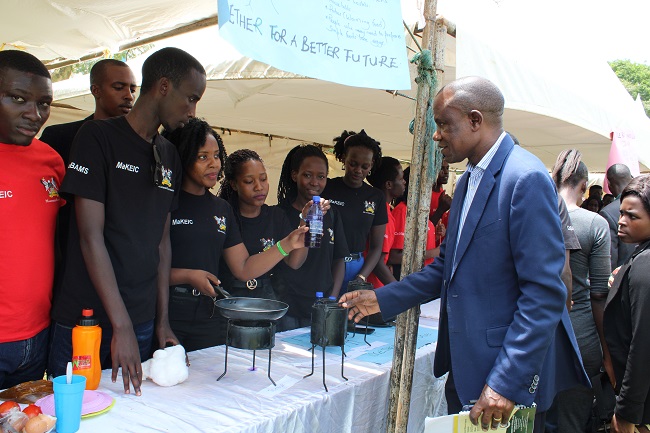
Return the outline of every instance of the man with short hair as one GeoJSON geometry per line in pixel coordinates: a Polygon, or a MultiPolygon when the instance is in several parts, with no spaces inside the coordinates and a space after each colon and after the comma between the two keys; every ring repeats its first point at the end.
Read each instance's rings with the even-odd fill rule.
{"type": "Polygon", "coordinates": [[[152,54],[143,64],[141,93],[131,112],[122,117],[86,122],[76,135],[62,191],[74,198],[73,220],[67,247],[67,262],[60,291],[54,299],[49,373],[56,376],[64,371],[72,352],[71,331],[83,308],[93,308],[103,330],[100,355],[105,365],[112,364],[112,380],[117,381],[117,368],[121,367],[125,393],[130,393],[130,382],[138,396],[142,379],[141,361],[149,357],[155,329],[158,347],[178,343],[168,323],[168,302],[171,253],[169,233],[171,212],[176,208],[181,185],[181,163],[175,146],[157,133],[160,125],[170,131],[181,127],[195,116],[196,106],[206,88],[205,68],[193,57],[178,48],[164,48],[152,54]]]}
{"type": "Polygon", "coordinates": [[[614,201],[602,209],[599,213],[608,223],[611,242],[610,246],[611,256],[611,267],[612,271],[623,264],[630,258],[636,247],[636,244],[629,244],[620,241],[618,237],[618,223],[620,212],[620,194],[633,178],[629,168],[624,164],[617,163],[609,167],[606,173],[607,180],[610,191],[616,197],[614,201]]]}
{"type": "Polygon", "coordinates": [[[450,211],[449,228],[438,259],[420,271],[376,290],[355,291],[343,295],[340,301],[349,310],[349,317],[357,322],[366,315],[381,312],[384,320],[431,298],[441,298],[439,334],[433,373],[439,377],[449,371],[445,392],[450,413],[457,413],[465,405],[474,403],[469,416],[473,423],[480,423],[484,431],[506,425],[516,404],[530,405],[536,402],[535,432],[543,432],[545,414],[557,392],[581,383],[589,386],[566,307],[566,290],[560,276],[566,259],[555,188],[546,168],[536,157],[514,143],[502,127],[504,100],[501,92],[491,81],[478,77],[465,77],[444,86],[434,99],[434,119],[438,127],[433,137],[449,164],[468,160],[467,171],[459,181],[450,211]]]}
{"type": "MultiPolygon", "coordinates": [[[[94,64],[90,72],[90,90],[95,100],[95,112],[84,119],[73,122],[48,126],[43,131],[40,140],[48,144],[61,155],[66,166],[69,162],[70,150],[75,136],[83,124],[91,120],[96,120],[126,115],[131,111],[137,86],[134,74],[126,63],[113,59],[103,59],[94,64]]],[[[65,265],[65,251],[67,243],[72,206],[65,206],[60,210],[57,225],[57,232],[58,258],[55,273],[55,291],[60,284],[61,275],[65,265]]]]}
{"type": "Polygon", "coordinates": [[[82,120],[49,126],[44,129],[40,139],[55,149],[62,157],[66,166],[69,161],[70,151],[75,135],[84,123],[90,120],[97,120],[126,115],[131,111],[135,97],[137,86],[134,74],[127,64],[115,59],[103,59],[94,64],[90,72],[90,90],[95,100],[95,109],[94,113],[82,120]]]}
{"type": "Polygon", "coordinates": [[[589,190],[588,197],[597,197],[599,201],[602,201],[603,192],[603,188],[601,185],[595,184],[591,186],[590,186],[589,190]]]}
{"type": "Polygon", "coordinates": [[[54,240],[57,212],[64,202],[59,196],[58,189],[63,179],[65,169],[60,156],[46,144],[35,138],[50,114],[50,107],[53,97],[50,74],[45,66],[33,55],[17,50],[0,51],[0,330],[0,390],[27,381],[42,379],[46,366],[54,267],[54,240]]]}

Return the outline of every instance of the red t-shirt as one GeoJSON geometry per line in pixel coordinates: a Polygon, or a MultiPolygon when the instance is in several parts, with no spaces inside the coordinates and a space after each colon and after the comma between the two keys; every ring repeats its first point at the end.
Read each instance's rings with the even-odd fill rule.
{"type": "MultiPolygon", "coordinates": [[[[441,196],[445,190],[441,187],[438,192],[432,191],[431,198],[429,215],[431,216],[436,210],[438,208],[440,195],[441,196]]],[[[440,220],[446,229],[448,227],[448,223],[449,211],[446,211],[442,216],[440,220]]],[[[441,238],[444,239],[444,236],[441,238]]]]}
{"type": "Polygon", "coordinates": [[[62,158],[49,146],[35,138],[29,146],[0,143],[0,328],[0,343],[24,340],[33,337],[49,325],[54,269],[54,244],[55,224],[58,211],[65,202],[58,193],[65,171],[62,158]]]}
{"type": "MultiPolygon", "coordinates": [[[[386,203],[388,219],[384,235],[384,241],[382,247],[382,253],[385,253],[384,259],[384,263],[387,263],[388,259],[389,252],[393,247],[395,228],[395,224],[394,219],[391,212],[390,204],[386,203]]],[[[372,273],[368,276],[367,281],[372,283],[375,288],[383,287],[383,283],[372,273]]],[[[367,248],[363,255],[366,256],[367,254],[367,248]]]]}
{"type": "MultiPolygon", "coordinates": [[[[404,237],[407,207],[405,202],[401,202],[392,210],[392,215],[394,219],[395,229],[394,243],[392,248],[397,249],[404,249],[404,237]]],[[[427,234],[426,249],[429,250],[437,247],[435,236],[435,229],[431,221],[428,221],[427,234]]],[[[424,265],[428,265],[435,260],[433,258],[425,260],[424,265]]]]}

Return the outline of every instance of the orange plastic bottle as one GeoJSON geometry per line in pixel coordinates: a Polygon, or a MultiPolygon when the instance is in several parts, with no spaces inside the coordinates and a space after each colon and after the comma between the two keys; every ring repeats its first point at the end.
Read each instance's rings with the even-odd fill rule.
{"type": "Polygon", "coordinates": [[[77,324],[72,331],[72,346],[73,352],[72,356],[73,374],[85,376],[87,380],[86,385],[86,390],[94,390],[98,388],[101,376],[100,349],[102,331],[92,309],[82,309],[82,315],[77,324]]]}

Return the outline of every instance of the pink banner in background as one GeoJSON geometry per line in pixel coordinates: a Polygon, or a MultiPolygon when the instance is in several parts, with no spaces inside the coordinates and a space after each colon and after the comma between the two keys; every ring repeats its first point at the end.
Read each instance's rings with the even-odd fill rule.
{"type": "MultiPolygon", "coordinates": [[[[618,163],[625,164],[630,169],[631,175],[637,177],[640,173],[638,158],[634,146],[635,136],[634,132],[627,130],[618,130],[610,133],[610,138],[612,142],[608,159],[606,170],[611,166],[618,163]]],[[[603,188],[606,193],[610,193],[606,177],[605,176],[603,188]]]]}

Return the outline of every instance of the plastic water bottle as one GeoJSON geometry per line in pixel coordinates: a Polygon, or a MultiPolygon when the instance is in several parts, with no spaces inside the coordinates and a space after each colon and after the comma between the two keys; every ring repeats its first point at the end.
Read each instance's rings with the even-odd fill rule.
{"type": "Polygon", "coordinates": [[[92,309],[82,309],[82,315],[77,324],[72,331],[72,345],[73,353],[72,359],[73,373],[77,375],[81,375],[86,377],[86,389],[90,390],[94,390],[98,388],[101,376],[100,349],[102,331],[92,309]]]}
{"type": "Polygon", "coordinates": [[[305,246],[311,248],[320,248],[322,235],[323,235],[323,214],[320,205],[320,196],[313,196],[313,203],[310,208],[305,219],[306,223],[309,228],[309,232],[305,234],[305,246]]]}

